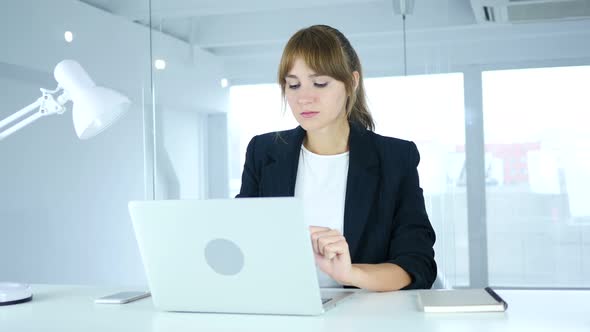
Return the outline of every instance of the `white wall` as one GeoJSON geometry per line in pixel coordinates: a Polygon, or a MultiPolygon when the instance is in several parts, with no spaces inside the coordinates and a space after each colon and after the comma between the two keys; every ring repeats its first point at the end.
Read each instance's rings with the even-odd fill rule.
{"type": "Polygon", "coordinates": [[[227,114],[218,114],[208,114],[207,121],[208,138],[207,145],[208,157],[207,161],[208,165],[208,171],[207,178],[209,179],[208,188],[208,198],[227,198],[229,195],[229,172],[228,149],[228,123],[227,114]]]}
{"type": "Polygon", "coordinates": [[[156,197],[160,199],[201,199],[207,197],[206,191],[207,187],[206,167],[207,151],[206,147],[207,137],[207,114],[170,109],[158,108],[157,127],[157,146],[156,153],[157,157],[156,166],[160,179],[156,188],[156,197]]]}
{"type": "MultiPolygon", "coordinates": [[[[135,105],[131,113],[114,126],[92,140],[82,141],[77,139],[72,126],[71,113],[42,119],[0,142],[1,165],[0,170],[0,260],[0,280],[59,283],[140,284],[145,282],[140,260],[127,211],[127,201],[131,199],[142,199],[144,195],[142,133],[142,110],[135,105]]],[[[36,98],[38,86],[34,84],[0,80],[0,86],[3,115],[18,109],[36,98]]]]}
{"type": "Polygon", "coordinates": [[[166,71],[153,74],[154,97],[151,93],[150,36],[148,29],[73,0],[42,1],[38,0],[11,0],[1,4],[0,17],[0,120],[40,97],[39,87],[55,89],[56,84],[52,77],[53,66],[66,57],[78,60],[98,84],[114,88],[127,94],[133,102],[133,108],[127,116],[99,136],[87,141],[78,140],[73,130],[70,112],[42,119],[0,142],[0,280],[53,283],[138,285],[146,282],[127,210],[128,200],[151,198],[153,164],[152,159],[152,103],[156,103],[164,116],[178,114],[178,118],[168,120],[185,123],[184,134],[180,130],[177,142],[161,141],[170,147],[168,154],[173,157],[170,175],[196,184],[181,193],[196,196],[203,180],[197,176],[204,172],[198,152],[188,156],[179,150],[178,141],[187,149],[202,144],[199,130],[201,113],[224,111],[227,103],[224,90],[218,86],[223,66],[214,56],[157,32],[153,33],[154,56],[165,57],[169,65],[166,71]],[[74,43],[66,44],[62,36],[65,30],[74,31],[74,43]]]}

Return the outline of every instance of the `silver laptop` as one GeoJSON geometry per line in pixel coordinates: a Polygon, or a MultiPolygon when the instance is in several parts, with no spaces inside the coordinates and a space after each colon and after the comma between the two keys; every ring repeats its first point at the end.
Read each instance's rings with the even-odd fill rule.
{"type": "Polygon", "coordinates": [[[304,221],[302,203],[296,198],[285,198],[257,198],[198,200],[135,201],[129,202],[129,210],[155,306],[160,310],[169,311],[303,315],[318,315],[355,292],[350,290],[319,289],[314,258],[309,236],[309,230],[304,221]]]}

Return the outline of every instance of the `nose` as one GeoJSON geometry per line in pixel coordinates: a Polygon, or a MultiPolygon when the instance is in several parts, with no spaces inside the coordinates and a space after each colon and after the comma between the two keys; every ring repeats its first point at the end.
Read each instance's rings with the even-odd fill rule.
{"type": "Polygon", "coordinates": [[[316,101],[317,98],[313,92],[308,89],[301,87],[298,94],[297,101],[300,105],[307,105],[312,103],[316,101]]]}
{"type": "Polygon", "coordinates": [[[310,98],[299,98],[298,101],[299,104],[302,105],[308,105],[312,103],[314,101],[310,98]]]}

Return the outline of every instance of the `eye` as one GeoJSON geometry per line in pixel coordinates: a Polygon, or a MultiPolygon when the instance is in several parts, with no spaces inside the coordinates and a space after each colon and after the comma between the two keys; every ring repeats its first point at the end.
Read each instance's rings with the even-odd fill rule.
{"type": "Polygon", "coordinates": [[[287,84],[288,88],[291,89],[296,89],[300,87],[300,83],[296,83],[298,84],[287,84]]]}
{"type": "Polygon", "coordinates": [[[314,86],[319,88],[323,88],[327,86],[328,84],[328,82],[324,83],[314,83],[314,86]]]}

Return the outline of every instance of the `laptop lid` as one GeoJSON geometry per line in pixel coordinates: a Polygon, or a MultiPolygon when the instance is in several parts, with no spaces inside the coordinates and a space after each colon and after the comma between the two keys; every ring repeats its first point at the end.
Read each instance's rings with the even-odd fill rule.
{"type": "Polygon", "coordinates": [[[196,200],[136,201],[129,202],[129,210],[155,306],[160,310],[171,311],[311,315],[319,314],[323,312],[308,228],[304,221],[301,201],[292,197],[279,198],[259,198],[196,200]]]}

